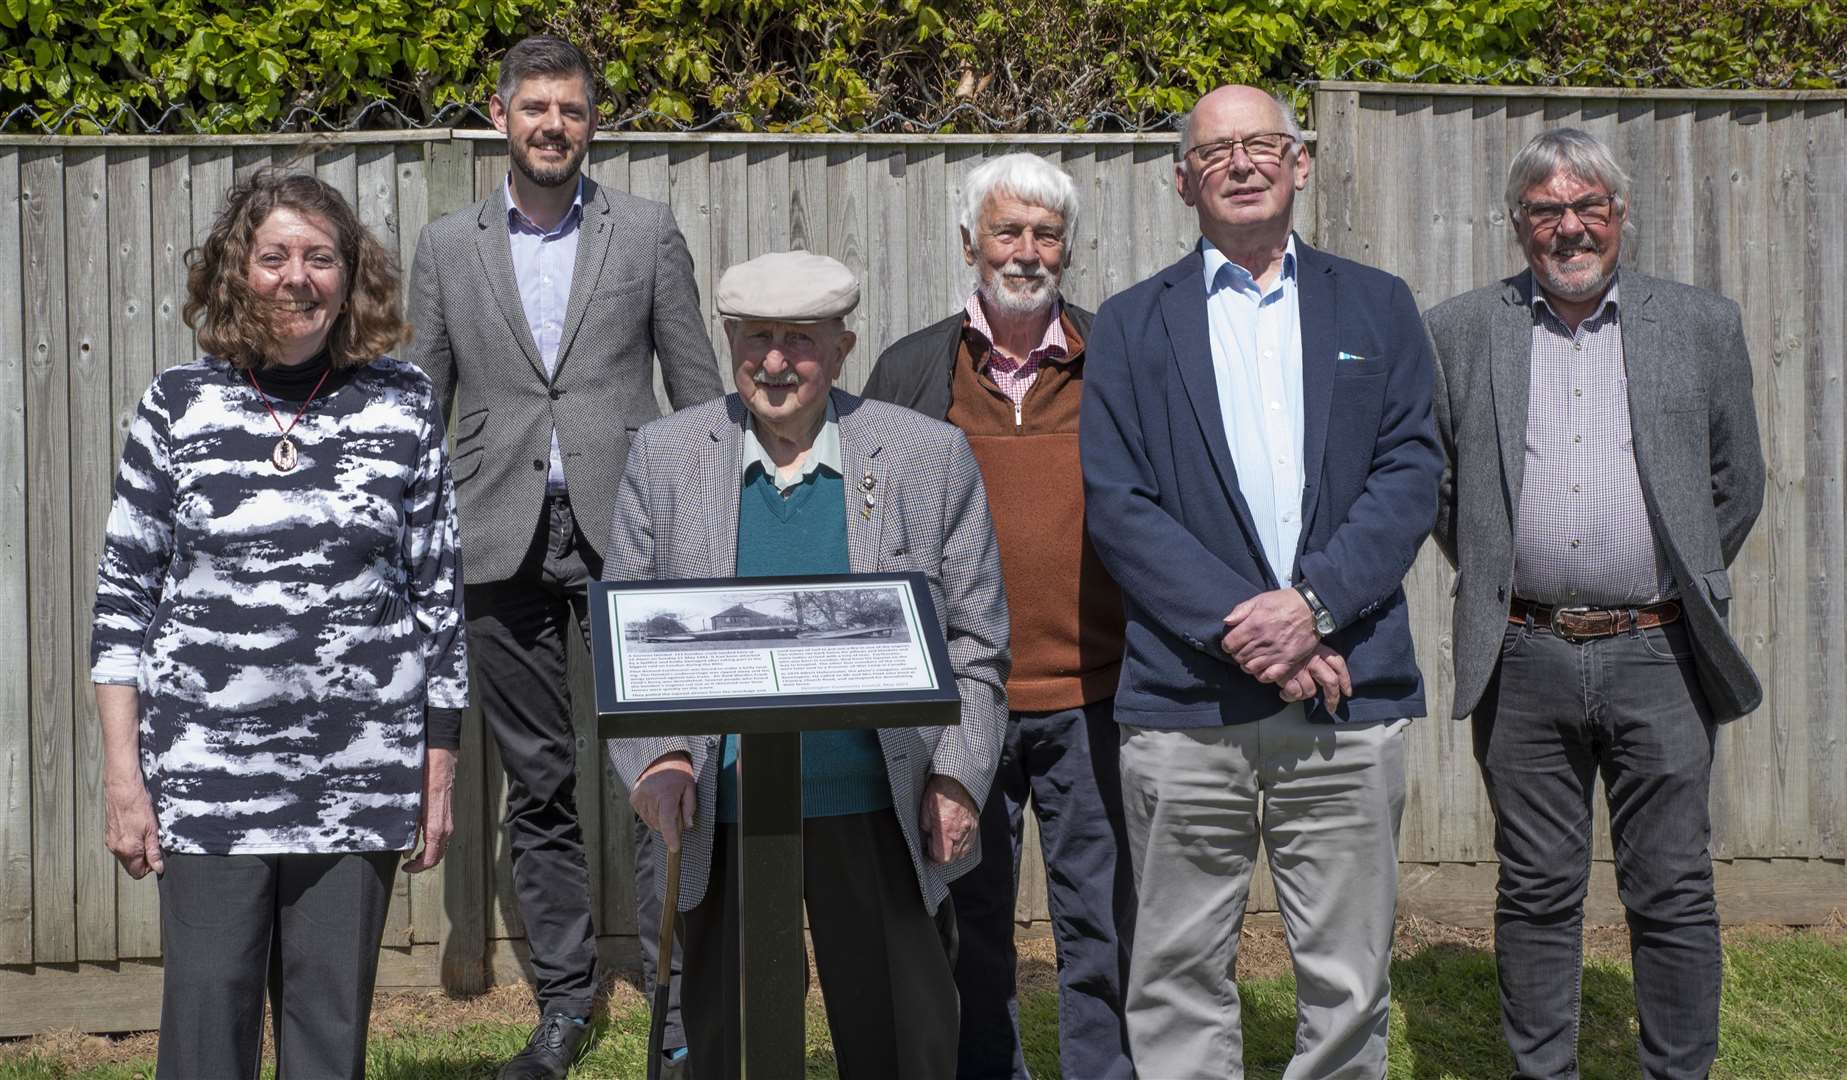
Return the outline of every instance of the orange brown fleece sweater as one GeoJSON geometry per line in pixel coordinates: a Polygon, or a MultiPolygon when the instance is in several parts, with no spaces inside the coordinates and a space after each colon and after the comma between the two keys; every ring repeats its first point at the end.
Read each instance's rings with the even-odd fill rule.
{"type": "Polygon", "coordinates": [[[966,433],[982,472],[995,525],[1011,617],[1012,672],[1006,688],[1011,711],[1048,711],[1077,707],[1115,694],[1123,647],[1123,617],[1118,589],[1100,562],[1085,532],[1078,422],[1082,393],[1083,343],[1067,316],[1062,323],[1070,345],[1066,360],[1046,360],[1023,401],[1017,426],[1013,404],[984,372],[988,344],[978,333],[966,332],[956,360],[948,421],[966,433]]]}

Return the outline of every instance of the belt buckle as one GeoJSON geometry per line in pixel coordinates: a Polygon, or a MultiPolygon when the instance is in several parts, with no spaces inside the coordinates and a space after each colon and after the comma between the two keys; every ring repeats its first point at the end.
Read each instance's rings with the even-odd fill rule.
{"type": "Polygon", "coordinates": [[[1560,622],[1561,617],[1568,617],[1576,615],[1586,615],[1594,609],[1586,605],[1558,607],[1552,609],[1550,622],[1553,635],[1566,642],[1576,644],[1591,639],[1587,636],[1581,637],[1564,628],[1560,622]]]}

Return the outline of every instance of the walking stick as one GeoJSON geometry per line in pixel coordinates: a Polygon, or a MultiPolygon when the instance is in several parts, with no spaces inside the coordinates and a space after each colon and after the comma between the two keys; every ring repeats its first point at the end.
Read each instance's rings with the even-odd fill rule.
{"type": "Polygon", "coordinates": [[[667,1012],[669,1008],[672,974],[672,957],[677,909],[680,889],[681,850],[670,849],[667,857],[665,901],[660,922],[660,931],[648,1048],[647,1080],[660,1080],[663,1063],[663,1046],[667,1012]]]}

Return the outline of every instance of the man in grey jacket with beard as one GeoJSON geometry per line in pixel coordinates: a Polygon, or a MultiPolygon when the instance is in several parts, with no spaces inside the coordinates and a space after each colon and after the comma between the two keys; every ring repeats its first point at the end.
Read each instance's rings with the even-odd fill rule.
{"type": "Polygon", "coordinates": [[[1426,315],[1440,363],[1435,405],[1447,462],[1434,535],[1460,573],[1454,609],[1455,717],[1473,716],[1474,746],[1495,814],[1500,876],[1495,942],[1505,1031],[1521,1078],[1575,1079],[1583,904],[1590,873],[1593,787],[1600,773],[1607,787],[1616,873],[1632,936],[1642,1071],[1651,1080],[1705,1077],[1716,1055],[1722,957],[1710,859],[1708,797],[1715,725],[1750,712],[1762,699],[1758,681],[1725,624],[1732,589],[1728,572],[1761,508],[1765,476],[1752,399],[1750,365],[1738,305],[1716,294],[1617,268],[1628,212],[1629,180],[1605,146],[1581,130],[1557,129],[1534,137],[1511,162],[1505,200],[1529,269],[1444,303],[1426,315]]]}

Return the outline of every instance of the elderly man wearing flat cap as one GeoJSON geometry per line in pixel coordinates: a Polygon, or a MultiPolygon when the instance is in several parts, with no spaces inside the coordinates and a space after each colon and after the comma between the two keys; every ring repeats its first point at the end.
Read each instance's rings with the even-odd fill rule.
{"type": "MultiPolygon", "coordinates": [[[[959,429],[902,408],[858,398],[832,387],[856,339],[842,321],[858,302],[858,283],[845,266],[828,257],[792,251],[761,256],[726,270],[715,294],[732,355],[736,393],[649,424],[633,439],[616,503],[605,573],[611,581],[916,571],[927,577],[962,701],[955,726],[805,733],[802,742],[804,892],[817,967],[842,1078],[949,1078],[955,1075],[959,1007],[946,943],[948,882],[977,864],[979,803],[995,772],[1006,721],[1008,617],[995,537],[977,461],[959,429]]],[[[682,849],[683,1013],[694,1070],[701,1080],[724,1080],[740,1074],[739,1042],[736,779],[739,762],[732,737],[612,739],[608,750],[639,814],[671,849],[682,849]]]]}

